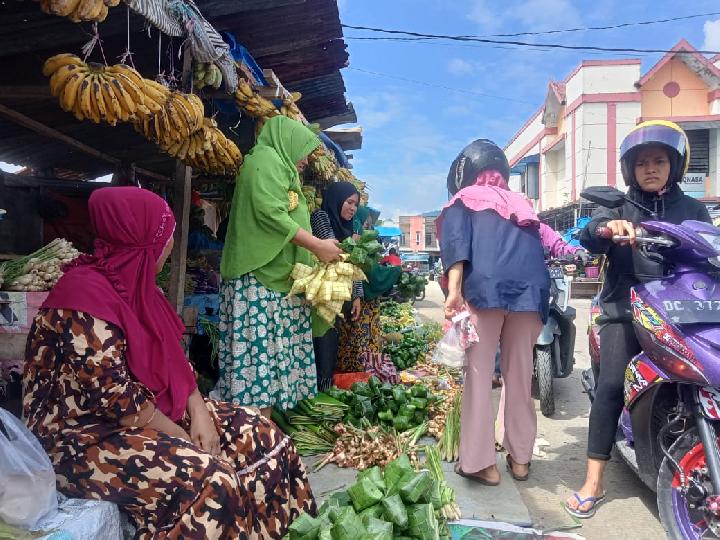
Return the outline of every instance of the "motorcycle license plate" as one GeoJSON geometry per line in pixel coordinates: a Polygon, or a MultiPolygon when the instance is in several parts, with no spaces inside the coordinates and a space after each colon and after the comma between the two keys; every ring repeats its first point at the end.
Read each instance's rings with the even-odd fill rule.
{"type": "Polygon", "coordinates": [[[720,390],[710,387],[698,388],[698,396],[705,415],[708,419],[715,420],[720,419],[720,390]]]}
{"type": "Polygon", "coordinates": [[[720,300],[668,300],[663,302],[663,307],[669,318],[672,322],[680,324],[715,323],[720,323],[720,300]]]}

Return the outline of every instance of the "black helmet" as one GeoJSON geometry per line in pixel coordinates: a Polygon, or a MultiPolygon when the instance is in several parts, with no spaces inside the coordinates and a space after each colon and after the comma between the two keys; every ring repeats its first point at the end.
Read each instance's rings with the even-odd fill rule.
{"type": "Polygon", "coordinates": [[[507,182],[509,178],[510,167],[504,152],[493,142],[487,139],[479,139],[467,145],[453,162],[447,177],[447,187],[449,192],[454,195],[463,188],[474,184],[481,172],[488,170],[497,170],[507,182]]]}
{"type": "Polygon", "coordinates": [[[637,155],[640,149],[652,146],[658,146],[667,150],[671,168],[667,186],[680,182],[687,171],[690,160],[690,149],[687,136],[680,126],[672,122],[659,120],[642,122],[632,130],[625,138],[620,147],[620,159],[622,175],[627,186],[639,186],[635,177],[635,164],[637,155]]]}

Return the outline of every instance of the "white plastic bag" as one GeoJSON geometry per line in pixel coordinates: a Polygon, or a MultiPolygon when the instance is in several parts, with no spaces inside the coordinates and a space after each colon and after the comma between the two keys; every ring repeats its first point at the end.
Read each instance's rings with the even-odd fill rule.
{"type": "Polygon", "coordinates": [[[0,518],[8,524],[28,529],[32,529],[41,517],[57,509],[56,477],[49,458],[37,439],[19,419],[0,407],[0,423],[4,429],[0,429],[0,518]]]}
{"type": "Polygon", "coordinates": [[[444,336],[437,345],[432,358],[432,362],[452,368],[461,368],[465,363],[465,349],[461,342],[461,337],[459,329],[459,323],[453,319],[453,323],[449,327],[444,336]]]}

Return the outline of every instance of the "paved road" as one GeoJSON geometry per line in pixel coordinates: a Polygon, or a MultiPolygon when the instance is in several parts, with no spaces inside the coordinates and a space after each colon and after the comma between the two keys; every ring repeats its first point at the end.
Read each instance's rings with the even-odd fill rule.
{"type": "MultiPolygon", "coordinates": [[[[573,520],[561,509],[562,502],[581,484],[584,474],[589,402],[580,382],[580,372],[589,366],[586,336],[589,300],[574,300],[573,304],[578,312],[575,372],[568,379],[556,380],[557,411],[552,419],[541,416],[538,406],[538,439],[544,439],[549,445],[543,448],[546,455],[534,458],[530,481],[516,484],[536,526],[548,531],[572,524],[573,520]]],[[[607,502],[602,505],[593,519],[584,521],[582,527],[574,531],[590,540],[617,538],[639,540],[664,538],[664,531],[658,520],[654,494],[646,488],[622,462],[612,460],[606,476],[607,502]]],[[[421,316],[441,322],[443,296],[437,284],[432,282],[428,285],[426,300],[415,304],[421,316]]]]}

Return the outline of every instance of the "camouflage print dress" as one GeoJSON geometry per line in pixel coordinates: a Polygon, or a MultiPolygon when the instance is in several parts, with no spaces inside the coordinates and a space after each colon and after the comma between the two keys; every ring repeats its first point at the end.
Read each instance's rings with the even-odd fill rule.
{"type": "MultiPolygon", "coordinates": [[[[304,467],[292,443],[272,423],[250,410],[215,401],[206,401],[221,438],[221,456],[217,459],[188,442],[148,428],[124,428],[118,422],[123,416],[137,414],[153,400],[151,392],[129,375],[124,358],[125,341],[121,330],[116,326],[76,311],[48,309],[41,311],[35,320],[28,341],[24,379],[24,413],[30,428],[40,440],[53,462],[60,490],[71,497],[109,500],[116,503],[127,513],[136,526],[138,539],[161,538],[199,539],[204,538],[280,538],[285,534],[290,523],[302,511],[315,512],[315,505],[304,467]]],[[[186,419],[184,429],[190,430],[186,419]]]]}

